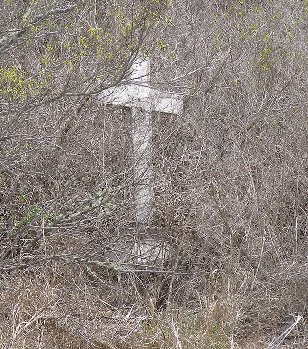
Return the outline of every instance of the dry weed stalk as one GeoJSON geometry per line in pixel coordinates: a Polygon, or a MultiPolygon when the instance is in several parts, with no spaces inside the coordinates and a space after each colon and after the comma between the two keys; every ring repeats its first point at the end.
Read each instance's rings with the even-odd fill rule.
{"type": "Polygon", "coordinates": [[[279,348],[287,337],[297,326],[302,319],[303,319],[301,315],[298,314],[295,318],[293,323],[289,325],[287,329],[272,341],[268,347],[268,349],[275,349],[279,348]]]}

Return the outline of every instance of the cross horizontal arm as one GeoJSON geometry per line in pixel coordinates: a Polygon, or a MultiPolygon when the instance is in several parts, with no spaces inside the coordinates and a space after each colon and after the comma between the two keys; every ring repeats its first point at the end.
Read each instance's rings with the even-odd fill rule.
{"type": "Polygon", "coordinates": [[[151,110],[153,111],[167,113],[178,114],[182,114],[183,108],[183,98],[184,97],[179,94],[168,92],[164,92],[156,90],[152,90],[151,101],[151,110]]]}
{"type": "Polygon", "coordinates": [[[137,85],[123,85],[117,87],[108,89],[103,92],[99,97],[100,100],[108,104],[116,105],[120,106],[124,106],[132,108],[136,107],[144,109],[146,111],[152,111],[168,113],[179,114],[183,111],[183,97],[180,95],[175,93],[159,91],[147,86],[137,85]]]}

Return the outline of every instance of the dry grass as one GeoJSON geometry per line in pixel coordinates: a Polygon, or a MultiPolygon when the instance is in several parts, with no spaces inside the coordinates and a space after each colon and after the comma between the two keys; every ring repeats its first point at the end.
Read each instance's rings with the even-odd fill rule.
{"type": "MultiPolygon", "coordinates": [[[[48,104],[40,103],[34,108],[0,97],[0,348],[9,349],[96,349],[127,348],[172,349],[306,349],[308,345],[308,241],[308,138],[307,1],[194,0],[176,2],[166,23],[147,38],[151,45],[161,36],[169,45],[153,54],[153,84],[161,89],[173,90],[185,94],[185,111],[182,117],[153,112],[153,154],[155,202],[151,219],[143,225],[136,222],[134,211],[134,157],[132,153],[132,118],[128,109],[101,105],[94,96],[65,96],[48,104]],[[138,247],[154,241],[155,258],[136,253],[138,247]],[[298,316],[304,317],[284,339],[284,334],[298,316]]],[[[37,63],[22,45],[15,45],[0,63],[21,66],[27,72],[35,69],[42,57],[40,41],[32,47],[37,63]]],[[[105,66],[106,81],[121,74],[110,62],[105,66]]],[[[84,10],[85,23],[93,21],[93,13],[90,7],[84,10]]],[[[84,91],[77,72],[70,82],[84,91]]],[[[91,68],[86,61],[75,69],[91,68]]],[[[14,19],[17,13],[6,12],[14,19]]],[[[55,78],[54,85],[64,82],[55,78]]]]}
{"type": "Polygon", "coordinates": [[[256,320],[247,332],[244,322],[248,319],[243,312],[245,307],[242,303],[243,298],[238,299],[227,290],[211,295],[200,295],[198,307],[191,309],[186,306],[173,303],[166,309],[161,311],[155,310],[154,298],[139,296],[139,302],[127,303],[121,301],[121,294],[133,285],[121,284],[109,279],[109,294],[80,269],[61,263],[49,263],[39,270],[44,272],[40,276],[38,272],[16,272],[3,277],[1,281],[0,324],[0,346],[7,349],[35,348],[50,349],[54,348],[73,349],[145,348],[154,349],[166,348],[187,349],[208,349],[297,348],[305,348],[307,343],[305,339],[299,336],[298,327],[290,334],[295,336],[287,339],[282,346],[269,347],[274,335],[270,329],[264,331],[264,326],[256,320]],[[117,286],[117,298],[112,294],[117,286]]]}

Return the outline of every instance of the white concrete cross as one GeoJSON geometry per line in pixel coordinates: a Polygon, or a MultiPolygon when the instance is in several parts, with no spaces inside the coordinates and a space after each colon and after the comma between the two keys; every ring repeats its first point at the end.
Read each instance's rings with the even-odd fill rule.
{"type": "Polygon", "coordinates": [[[142,59],[138,58],[133,64],[129,81],[124,81],[118,86],[105,90],[99,97],[100,100],[107,104],[129,107],[131,109],[133,120],[133,133],[132,137],[134,157],[134,189],[136,213],[136,221],[139,223],[145,223],[150,217],[153,205],[154,198],[153,185],[153,176],[151,142],[152,135],[151,114],[153,111],[166,113],[181,114],[183,110],[183,99],[181,95],[169,92],[163,92],[150,87],[150,63],[148,59],[142,59]]]}

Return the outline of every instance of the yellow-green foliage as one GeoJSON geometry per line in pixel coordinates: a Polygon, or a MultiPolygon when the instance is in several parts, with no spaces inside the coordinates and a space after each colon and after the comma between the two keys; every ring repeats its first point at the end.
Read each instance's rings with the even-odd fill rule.
{"type": "Polygon", "coordinates": [[[268,70],[270,66],[270,58],[272,50],[269,48],[263,48],[260,54],[260,66],[262,71],[268,71],[268,70]]]}
{"type": "Polygon", "coordinates": [[[126,9],[122,6],[117,7],[114,13],[115,22],[119,32],[122,36],[131,39],[134,35],[130,35],[136,31],[137,31],[145,26],[147,30],[159,23],[163,24],[165,23],[169,26],[173,26],[172,18],[165,13],[173,4],[173,0],[149,0],[137,8],[134,14],[128,13],[126,9]]]}
{"type": "Polygon", "coordinates": [[[39,213],[39,208],[36,206],[38,205],[29,205],[26,210],[25,215],[19,220],[15,220],[15,222],[14,223],[16,228],[18,228],[32,222],[38,215],[39,213]]]}
{"type": "MultiPolygon", "coordinates": [[[[283,6],[279,6],[273,1],[267,3],[267,7],[264,3],[259,3],[257,7],[253,1],[241,0],[235,0],[228,6],[228,15],[234,19],[234,24],[238,31],[239,35],[240,44],[245,43],[251,47],[251,51],[255,50],[255,57],[247,63],[251,64],[256,71],[266,74],[273,71],[282,64],[292,64],[294,61],[294,56],[298,54],[300,50],[298,45],[293,44],[297,37],[298,26],[302,19],[298,18],[291,18],[287,21],[284,20],[283,6]],[[268,5],[272,7],[271,11],[266,10],[268,5]],[[281,35],[283,31],[284,35],[281,35]]],[[[302,0],[303,10],[308,12],[308,0],[302,0]]]]}
{"type": "Polygon", "coordinates": [[[304,13],[308,13],[308,0],[302,0],[303,5],[303,9],[304,13]]]}
{"type": "Polygon", "coordinates": [[[90,39],[95,40],[101,40],[105,31],[104,29],[100,27],[96,27],[90,26],[87,31],[87,33],[90,39]]]}
{"type": "Polygon", "coordinates": [[[33,66],[27,62],[27,70],[12,61],[0,67],[0,98],[12,102],[24,102],[30,97],[41,95],[52,84],[57,84],[60,89],[67,73],[68,81],[74,81],[74,74],[78,74],[79,81],[86,80],[89,72],[86,67],[99,65],[110,64],[115,61],[119,64],[131,56],[132,52],[138,50],[149,55],[155,50],[159,50],[171,59],[172,55],[168,48],[167,41],[162,38],[158,38],[152,42],[143,39],[144,33],[160,26],[173,26],[172,19],[169,15],[168,10],[172,5],[172,0],[148,0],[137,2],[133,8],[125,2],[118,5],[108,5],[106,9],[107,17],[106,21],[97,20],[97,25],[84,26],[84,21],[81,25],[76,14],[80,9],[68,13],[72,20],[63,22],[54,16],[47,17],[37,22],[32,22],[35,15],[31,13],[21,15],[20,27],[24,28],[26,34],[22,37],[26,49],[33,53],[35,62],[33,66]],[[50,36],[45,33],[56,31],[58,36],[50,36]],[[85,66],[81,62],[86,62],[85,66]]]}
{"type": "Polygon", "coordinates": [[[15,99],[25,97],[27,94],[28,87],[28,83],[25,77],[25,75],[20,69],[15,66],[13,66],[6,68],[0,68],[0,94],[4,97],[11,99],[15,99]]]}
{"type": "Polygon", "coordinates": [[[224,332],[222,325],[218,323],[217,322],[214,326],[209,329],[207,334],[210,339],[211,346],[210,347],[210,348],[215,349],[227,349],[230,347],[229,344],[229,340],[225,333],[224,332]]]}
{"type": "Polygon", "coordinates": [[[24,99],[32,95],[37,95],[41,93],[43,89],[48,86],[48,75],[41,74],[40,78],[27,77],[25,72],[18,67],[14,65],[8,67],[4,68],[5,67],[0,68],[0,97],[12,101],[19,101],[24,99]]]}

